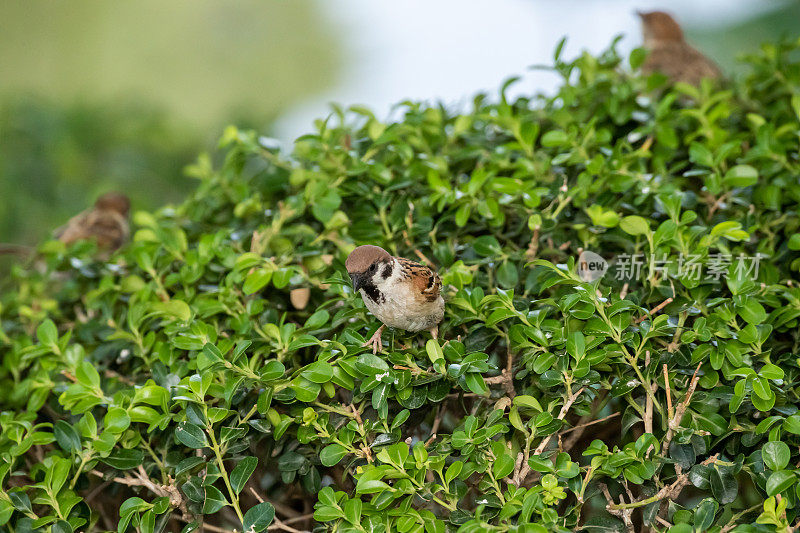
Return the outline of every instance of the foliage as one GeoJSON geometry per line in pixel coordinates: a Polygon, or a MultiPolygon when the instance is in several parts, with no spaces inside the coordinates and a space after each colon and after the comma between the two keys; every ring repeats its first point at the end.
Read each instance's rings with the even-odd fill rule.
{"type": "Polygon", "coordinates": [[[800,292],[794,280],[799,264],[798,64],[788,60],[795,45],[769,45],[750,60],[749,75],[725,88],[663,87],[657,76],[646,80],[626,74],[615,51],[555,63],[565,82],[555,97],[492,102],[480,95],[463,115],[441,107],[407,102],[399,122],[384,124],[362,108],[339,111],[298,142],[291,159],[273,151],[254,134],[230,128],[220,141],[227,154],[218,170],[203,156],[190,170],[202,185],[178,208],[136,213],[134,241],[105,263],[93,260],[91,244],[43,243],[36,268],[15,270],[14,287],[2,296],[0,521],[9,531],[172,530],[207,525],[260,531],[277,524],[337,531],[437,532],[600,530],[788,531],[798,516],[798,327],[800,292]],[[448,290],[440,341],[396,332],[386,353],[375,356],[360,346],[378,324],[348,285],[342,261],[356,243],[376,243],[403,257],[424,256],[437,265],[448,290]],[[611,273],[592,283],[582,281],[574,258],[583,250],[593,250],[618,267],[624,256],[642,253],[660,260],[626,283],[611,273]],[[716,279],[695,279],[677,264],[683,253],[709,265],[720,255],[763,255],[757,274],[722,266],[716,279]]]}

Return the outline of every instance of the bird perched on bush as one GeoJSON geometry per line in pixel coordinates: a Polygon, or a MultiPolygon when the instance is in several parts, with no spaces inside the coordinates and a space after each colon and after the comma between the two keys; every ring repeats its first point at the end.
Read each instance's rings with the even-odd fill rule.
{"type": "Polygon", "coordinates": [[[657,72],[664,74],[673,82],[685,82],[697,86],[703,78],[719,79],[722,75],[716,64],[686,42],[684,38],[682,29],[672,16],[660,10],[652,12],[637,12],[642,21],[644,47],[649,53],[642,66],[642,71],[646,74],[657,72]]]}
{"type": "Polygon", "coordinates": [[[110,192],[99,197],[93,207],[73,217],[63,227],[56,230],[55,237],[67,245],[80,240],[95,240],[99,248],[108,251],[114,251],[123,245],[128,239],[130,232],[128,217],[130,209],[130,200],[125,194],[110,192]]]}
{"type": "Polygon", "coordinates": [[[444,317],[444,301],[441,295],[441,281],[437,273],[428,267],[401,257],[394,257],[381,247],[370,245],[363,245],[354,249],[346,259],[345,265],[353,283],[354,290],[360,293],[367,308],[383,323],[374,334],[363,346],[372,346],[374,354],[381,348],[381,334],[385,326],[415,332],[429,329],[434,339],[438,337],[438,325],[444,317]]]}

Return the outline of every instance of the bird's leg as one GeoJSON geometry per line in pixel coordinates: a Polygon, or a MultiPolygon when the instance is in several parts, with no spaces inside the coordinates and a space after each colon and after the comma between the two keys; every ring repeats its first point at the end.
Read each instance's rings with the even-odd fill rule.
{"type": "Polygon", "coordinates": [[[372,337],[363,344],[364,347],[371,346],[374,355],[381,349],[382,340],[381,337],[382,331],[386,326],[382,324],[372,336],[372,337]]]}
{"type": "Polygon", "coordinates": [[[435,325],[430,331],[431,334],[433,339],[438,339],[438,325],[435,325]]]}

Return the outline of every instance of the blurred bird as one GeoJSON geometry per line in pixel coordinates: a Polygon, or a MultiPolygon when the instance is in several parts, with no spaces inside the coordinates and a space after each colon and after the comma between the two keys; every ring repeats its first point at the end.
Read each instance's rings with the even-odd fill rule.
{"type": "Polygon", "coordinates": [[[715,63],[685,42],[681,26],[668,14],[662,11],[636,12],[642,20],[644,47],[649,53],[642,67],[642,73],[649,74],[655,72],[659,72],[665,75],[673,82],[683,82],[698,86],[703,78],[718,79],[723,75],[715,63]]]}
{"type": "Polygon", "coordinates": [[[365,245],[354,249],[346,260],[345,265],[353,283],[354,290],[360,293],[367,308],[383,323],[364,346],[371,346],[373,353],[377,353],[381,346],[381,334],[385,326],[415,332],[429,329],[434,339],[438,338],[438,325],[444,317],[444,301],[440,294],[441,290],[441,281],[436,272],[426,266],[403,258],[391,256],[387,251],[377,246],[365,245]]]}
{"type": "Polygon", "coordinates": [[[128,217],[130,209],[130,200],[125,194],[110,192],[99,197],[93,207],[71,218],[66,225],[56,230],[55,237],[66,244],[70,244],[80,240],[95,240],[99,248],[108,251],[114,251],[123,245],[128,239],[130,232],[128,217]]]}

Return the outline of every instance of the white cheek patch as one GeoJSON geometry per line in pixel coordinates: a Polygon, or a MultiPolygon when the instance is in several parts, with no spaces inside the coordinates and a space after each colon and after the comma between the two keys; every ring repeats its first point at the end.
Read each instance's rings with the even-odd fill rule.
{"type": "Polygon", "coordinates": [[[400,265],[394,260],[387,265],[382,265],[372,277],[372,282],[379,290],[384,291],[396,285],[400,277],[400,265]],[[387,277],[383,277],[387,269],[391,269],[391,274],[387,277]]]}

